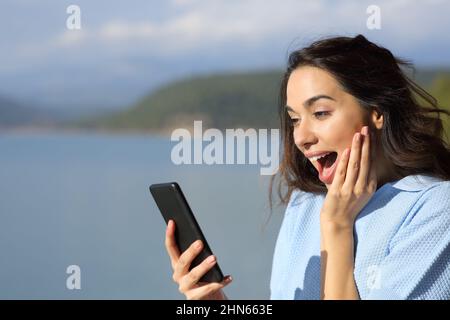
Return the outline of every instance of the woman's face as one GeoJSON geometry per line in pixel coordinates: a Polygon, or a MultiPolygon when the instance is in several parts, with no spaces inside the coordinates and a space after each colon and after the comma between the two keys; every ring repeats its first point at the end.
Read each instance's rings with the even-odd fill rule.
{"type": "Polygon", "coordinates": [[[319,178],[327,187],[332,183],[339,158],[345,149],[350,147],[355,133],[360,132],[363,126],[368,124],[368,113],[362,108],[354,97],[343,91],[338,82],[327,72],[318,68],[307,66],[302,66],[291,73],[287,86],[287,111],[292,120],[294,141],[297,147],[311,162],[318,172],[319,178]]]}

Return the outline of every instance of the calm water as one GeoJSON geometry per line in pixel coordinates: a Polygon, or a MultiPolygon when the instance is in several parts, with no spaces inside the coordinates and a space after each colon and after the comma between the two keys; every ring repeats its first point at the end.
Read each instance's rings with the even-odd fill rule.
{"type": "Polygon", "coordinates": [[[237,299],[267,299],[269,295],[269,284],[272,254],[283,208],[277,208],[265,229],[263,224],[269,213],[267,198],[268,177],[260,176],[258,165],[173,165],[169,154],[174,144],[167,138],[149,136],[61,134],[0,134],[0,299],[71,299],[75,298],[90,299],[169,299],[182,298],[171,278],[171,269],[164,247],[164,223],[148,191],[148,186],[153,183],[172,181],[179,182],[224,272],[233,275],[235,281],[225,290],[229,297],[237,299]],[[81,290],[68,290],[66,286],[68,265],[78,265],[81,269],[81,290]]]}

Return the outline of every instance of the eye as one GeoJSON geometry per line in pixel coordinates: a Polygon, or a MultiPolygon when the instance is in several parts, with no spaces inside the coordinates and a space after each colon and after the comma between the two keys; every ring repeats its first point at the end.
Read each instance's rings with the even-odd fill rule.
{"type": "Polygon", "coordinates": [[[330,113],[329,111],[317,111],[319,112],[315,112],[314,115],[316,118],[320,119],[325,117],[331,114],[330,113]]]}
{"type": "Polygon", "coordinates": [[[290,124],[293,126],[295,126],[299,124],[300,119],[298,118],[289,118],[290,120],[290,124]]]}

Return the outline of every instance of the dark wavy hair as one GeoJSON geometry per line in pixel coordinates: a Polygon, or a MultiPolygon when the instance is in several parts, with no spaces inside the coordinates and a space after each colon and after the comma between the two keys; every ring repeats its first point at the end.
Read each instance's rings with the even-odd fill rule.
{"type": "Polygon", "coordinates": [[[286,108],[286,88],[291,73],[297,68],[303,66],[313,66],[326,71],[331,74],[345,91],[357,99],[361,107],[371,111],[374,107],[384,115],[384,122],[379,143],[383,149],[386,159],[392,162],[398,176],[403,177],[413,174],[427,174],[450,181],[450,149],[443,137],[443,127],[440,115],[450,113],[438,107],[436,99],[406,76],[405,68],[415,70],[409,61],[394,57],[390,51],[369,41],[362,34],[355,37],[336,37],[319,40],[304,48],[293,52],[289,55],[287,68],[282,79],[279,98],[279,112],[281,131],[282,156],[277,174],[271,177],[269,189],[269,201],[272,209],[273,183],[277,176],[281,178],[278,185],[278,195],[282,204],[287,204],[294,189],[299,189],[307,192],[322,193],[326,192],[326,187],[318,178],[315,168],[295,145],[293,137],[293,129],[286,108]],[[287,191],[282,194],[283,185],[287,185],[287,191]]]}

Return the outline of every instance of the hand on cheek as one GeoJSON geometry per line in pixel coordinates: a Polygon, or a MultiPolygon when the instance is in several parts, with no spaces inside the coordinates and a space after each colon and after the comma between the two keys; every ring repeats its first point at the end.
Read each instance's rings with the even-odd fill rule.
{"type": "Polygon", "coordinates": [[[353,228],[354,221],[361,210],[368,202],[376,190],[377,185],[375,169],[371,160],[373,154],[370,135],[366,125],[362,130],[354,135],[351,147],[345,150],[339,160],[332,184],[329,188],[322,208],[321,219],[322,223],[332,223],[339,227],[348,228],[353,228]]]}

